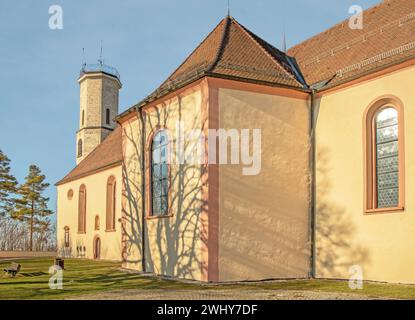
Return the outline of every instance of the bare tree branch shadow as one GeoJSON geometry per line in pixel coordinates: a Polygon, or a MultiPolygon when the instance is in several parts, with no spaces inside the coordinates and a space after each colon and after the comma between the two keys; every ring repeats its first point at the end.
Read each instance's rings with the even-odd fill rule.
{"type": "MultiPolygon", "coordinates": [[[[143,229],[144,225],[145,249],[145,272],[181,278],[199,279],[202,268],[200,220],[203,206],[202,195],[202,165],[190,163],[179,164],[171,163],[170,168],[171,207],[174,217],[149,220],[143,218],[142,197],[148,197],[142,185],[142,179],[146,173],[146,168],[143,172],[141,164],[143,157],[142,151],[147,152],[146,145],[142,146],[141,137],[143,129],[139,122],[131,122],[124,126],[123,134],[129,150],[124,156],[123,173],[124,181],[123,196],[125,203],[123,210],[123,234],[122,238],[124,266],[140,270],[143,250],[142,245],[143,229]]],[[[167,127],[169,131],[176,129],[167,126],[173,119],[179,121],[183,120],[182,100],[178,96],[177,107],[164,105],[151,111],[151,115],[146,116],[145,133],[146,141],[151,132],[160,127],[167,127]]],[[[184,123],[187,129],[200,129],[202,125],[200,118],[195,114],[191,123],[184,123]]],[[[190,151],[191,146],[185,138],[184,151],[190,151]]],[[[172,134],[171,148],[175,148],[177,142],[172,134]]],[[[185,121],[190,121],[188,116],[185,121]]]]}
{"type": "MultiPolygon", "coordinates": [[[[327,175],[330,168],[330,153],[328,149],[324,147],[319,147],[317,151],[317,174],[318,178],[317,187],[316,242],[316,255],[317,277],[330,278],[344,278],[349,276],[349,268],[354,265],[358,265],[363,268],[370,262],[370,255],[368,249],[361,245],[354,242],[354,238],[356,231],[356,226],[352,223],[351,214],[344,208],[331,201],[328,195],[331,189],[330,177],[327,175]]],[[[357,215],[363,213],[353,213],[357,215]]]]}

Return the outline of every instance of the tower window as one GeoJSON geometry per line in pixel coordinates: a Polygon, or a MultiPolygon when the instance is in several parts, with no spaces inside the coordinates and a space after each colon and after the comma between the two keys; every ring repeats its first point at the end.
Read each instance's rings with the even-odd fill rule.
{"type": "Polygon", "coordinates": [[[82,110],[81,123],[82,126],[84,126],[85,122],[85,112],[86,111],[82,110]]]}
{"type": "Polygon", "coordinates": [[[78,157],[82,157],[83,153],[83,146],[82,139],[79,139],[78,142],[78,157]]]}
{"type": "Polygon", "coordinates": [[[109,125],[110,123],[110,109],[107,108],[106,111],[106,124],[109,125]]]}

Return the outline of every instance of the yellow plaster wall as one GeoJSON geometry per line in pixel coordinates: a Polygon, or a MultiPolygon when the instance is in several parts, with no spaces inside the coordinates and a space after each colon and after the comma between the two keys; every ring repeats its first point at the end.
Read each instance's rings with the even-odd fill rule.
{"type": "Polygon", "coordinates": [[[349,268],[354,265],[362,266],[364,279],[394,282],[415,283],[415,252],[414,248],[415,230],[415,199],[413,195],[415,191],[415,166],[413,160],[415,156],[415,119],[412,115],[415,111],[415,91],[413,87],[415,76],[415,67],[407,69],[323,96],[317,103],[318,110],[316,134],[317,172],[317,198],[316,202],[317,226],[316,234],[317,258],[317,277],[332,278],[350,278],[349,268]],[[373,100],[384,95],[395,95],[404,102],[406,183],[405,211],[385,213],[373,215],[364,215],[364,192],[363,123],[364,111],[373,100]]]}
{"type": "Polygon", "coordinates": [[[93,242],[95,237],[99,236],[101,240],[101,259],[121,261],[121,223],[118,221],[121,217],[121,196],[122,184],[121,165],[65,184],[57,186],[57,231],[58,251],[59,255],[66,257],[80,257],[77,252],[77,247],[85,246],[86,250],[83,258],[93,259],[93,242]],[[106,190],[107,180],[112,174],[116,179],[116,232],[105,232],[106,220],[106,190]],[[78,201],[79,189],[82,184],[86,185],[87,195],[86,220],[86,234],[78,234],[78,201]],[[70,227],[70,248],[64,248],[64,226],[70,227]],[[100,218],[100,229],[95,231],[95,217],[98,214],[100,218]],[[67,194],[70,189],[74,190],[72,200],[68,199],[67,194]]]}
{"type": "MultiPolygon", "coordinates": [[[[172,164],[170,168],[171,172],[172,217],[155,219],[145,219],[146,232],[145,239],[145,253],[146,271],[158,274],[198,280],[202,280],[201,267],[201,249],[199,220],[202,209],[201,182],[201,164],[186,164],[182,165],[172,164]]],[[[140,166],[141,160],[141,126],[139,120],[135,118],[123,123],[125,158],[126,190],[124,195],[125,206],[126,240],[127,252],[125,266],[133,269],[142,270],[142,249],[142,178],[143,174],[140,166]]],[[[174,151],[177,144],[176,137],[177,121],[183,121],[185,138],[191,130],[201,128],[202,91],[200,89],[184,93],[170,99],[148,110],[145,117],[146,126],[145,140],[148,141],[151,133],[159,127],[164,127],[168,129],[171,140],[170,146],[174,151]]],[[[191,148],[186,143],[185,149],[191,148]]]]}
{"type": "Polygon", "coordinates": [[[309,210],[309,101],[275,95],[227,89],[219,89],[220,128],[229,129],[262,129],[262,170],[257,176],[242,176],[242,165],[221,165],[219,171],[220,190],[219,211],[219,276],[221,281],[246,280],[254,280],[272,278],[302,278],[308,275],[310,261],[309,232],[308,222],[309,210]]]}
{"type": "Polygon", "coordinates": [[[123,240],[125,249],[124,256],[123,267],[135,270],[142,271],[142,206],[141,202],[143,193],[141,188],[143,175],[141,168],[141,127],[138,119],[135,117],[130,120],[122,124],[123,136],[122,142],[123,144],[123,166],[122,170],[124,179],[124,185],[122,194],[123,200],[122,218],[125,231],[123,240]]]}

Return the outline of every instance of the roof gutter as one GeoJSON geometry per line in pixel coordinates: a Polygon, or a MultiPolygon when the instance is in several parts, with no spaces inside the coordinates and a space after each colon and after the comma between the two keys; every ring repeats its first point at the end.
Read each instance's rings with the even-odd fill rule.
{"type": "Polygon", "coordinates": [[[123,160],[119,160],[114,162],[87,172],[72,177],[67,179],[65,177],[59,181],[55,183],[55,186],[59,186],[77,180],[100,172],[103,171],[119,166],[122,164],[123,160]]]}
{"type": "Polygon", "coordinates": [[[145,189],[146,184],[145,163],[145,136],[146,128],[145,124],[146,124],[143,114],[142,110],[137,106],[134,108],[137,114],[137,118],[140,119],[141,127],[142,130],[141,135],[141,164],[142,182],[141,187],[142,191],[141,193],[142,209],[141,216],[142,224],[141,222],[142,228],[142,237],[141,241],[142,249],[142,272],[146,273],[146,213],[145,215],[146,209],[146,187],[145,189]]]}
{"type": "Polygon", "coordinates": [[[337,82],[333,83],[334,79],[338,76],[335,74],[322,85],[322,82],[318,83],[321,85],[315,84],[316,87],[316,93],[323,94],[327,91],[334,89],[338,87],[343,88],[341,87],[346,87],[351,83],[361,78],[367,77],[375,73],[380,72],[384,70],[389,68],[393,68],[399,66],[400,64],[404,64],[413,60],[415,61],[415,54],[410,56],[391,63],[386,64],[366,71],[360,74],[353,76],[348,77],[346,76],[341,80],[337,82]]]}

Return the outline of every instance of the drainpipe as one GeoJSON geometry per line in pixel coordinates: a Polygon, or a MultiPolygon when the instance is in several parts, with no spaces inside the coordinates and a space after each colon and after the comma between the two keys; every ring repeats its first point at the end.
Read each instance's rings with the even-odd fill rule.
{"type": "Polygon", "coordinates": [[[141,216],[142,224],[142,270],[144,274],[146,271],[146,256],[145,252],[146,244],[146,214],[145,216],[146,208],[146,200],[145,202],[146,195],[146,191],[145,187],[146,183],[145,164],[145,134],[146,130],[145,123],[145,119],[142,112],[137,105],[136,110],[137,114],[140,121],[142,130],[141,135],[141,161],[142,183],[141,187],[142,191],[141,197],[142,199],[142,212],[141,216]]]}
{"type": "Polygon", "coordinates": [[[316,276],[316,214],[316,147],[315,124],[315,89],[312,89],[311,93],[310,110],[310,156],[310,211],[309,215],[310,219],[310,229],[309,233],[310,241],[310,278],[315,278],[316,276]]]}

